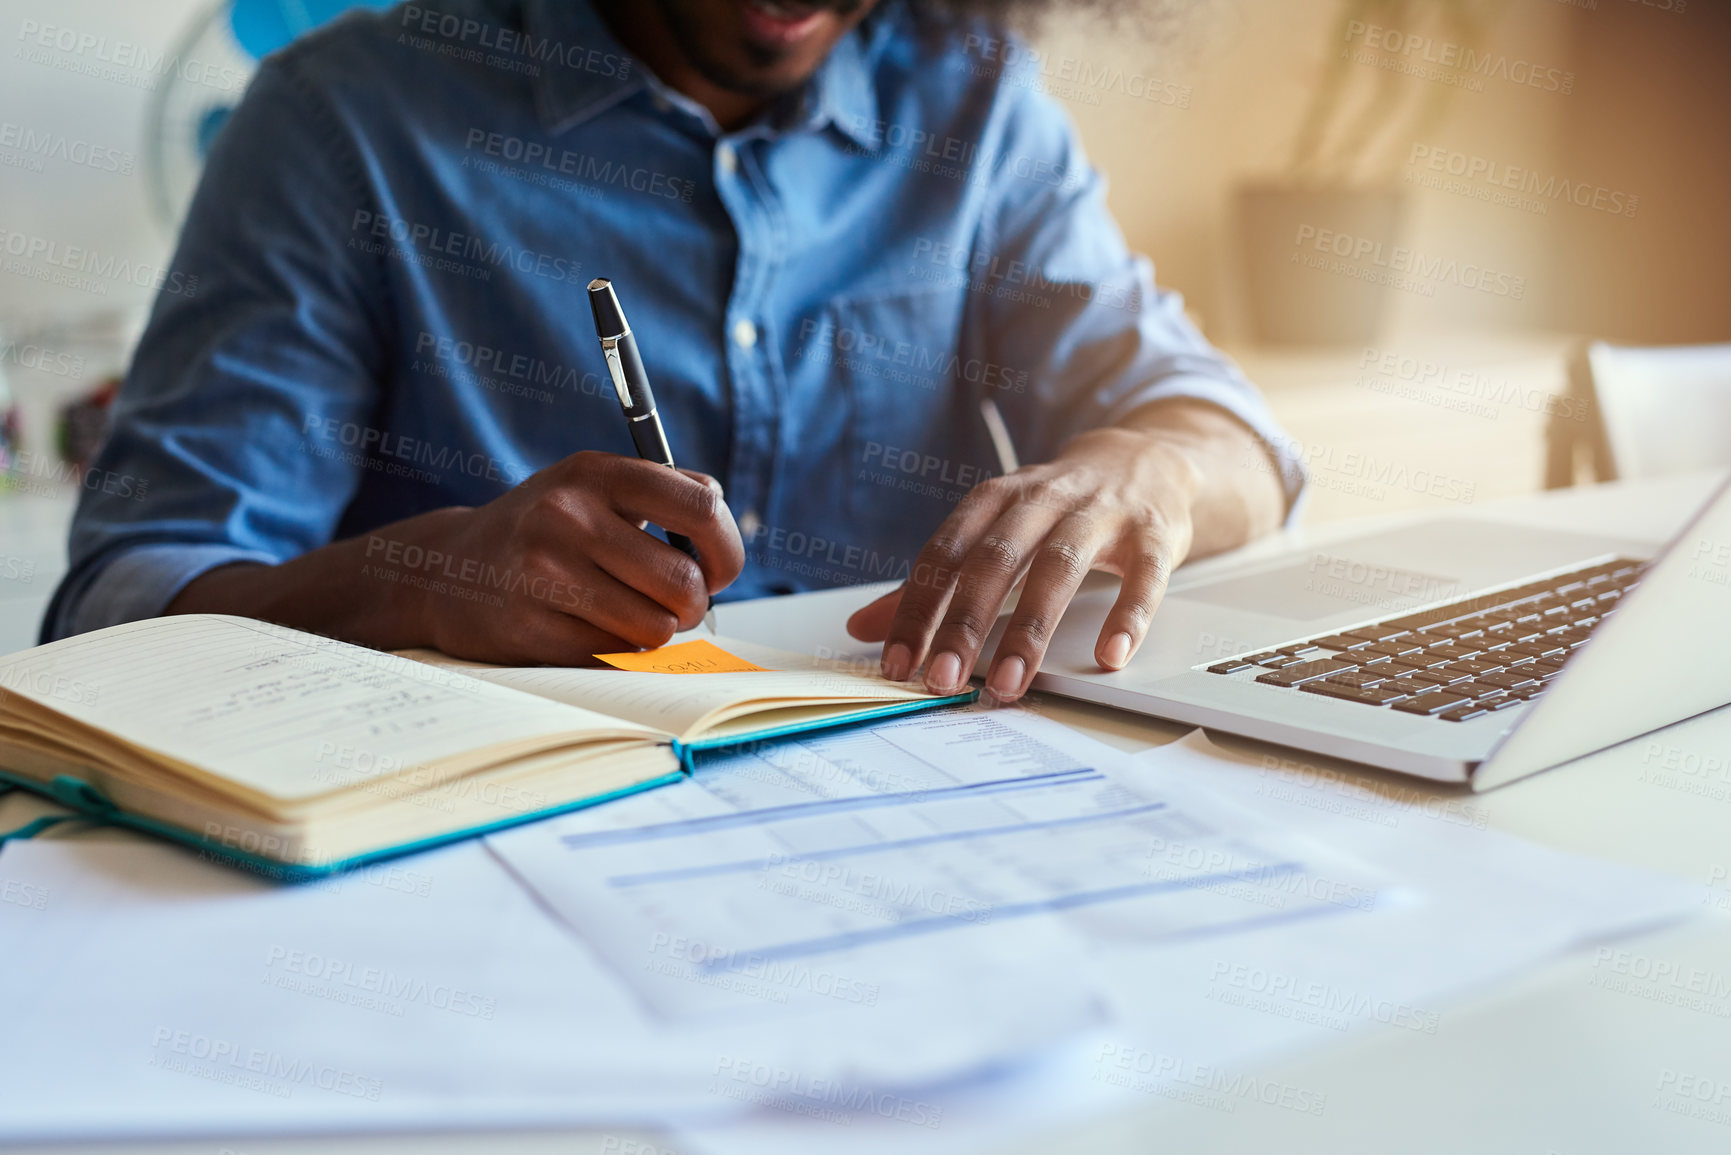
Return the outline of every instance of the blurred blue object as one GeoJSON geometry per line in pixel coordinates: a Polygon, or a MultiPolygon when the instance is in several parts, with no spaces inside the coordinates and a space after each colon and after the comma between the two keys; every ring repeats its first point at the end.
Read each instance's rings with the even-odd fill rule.
{"type": "Polygon", "coordinates": [[[252,58],[257,60],[289,43],[297,37],[335,18],[350,8],[361,7],[382,10],[391,6],[397,0],[231,0],[230,23],[235,39],[252,58]]]}
{"type": "Polygon", "coordinates": [[[221,105],[209,108],[200,117],[195,130],[195,142],[198,154],[201,158],[207,156],[218,133],[227,122],[234,109],[230,106],[221,105]]]}

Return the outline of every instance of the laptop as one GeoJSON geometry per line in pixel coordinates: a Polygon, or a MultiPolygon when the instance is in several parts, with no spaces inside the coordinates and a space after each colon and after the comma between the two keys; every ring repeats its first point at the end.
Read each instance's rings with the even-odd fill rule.
{"type": "Polygon", "coordinates": [[[1246,565],[1204,566],[1207,575],[1189,580],[1181,569],[1137,658],[1123,671],[1102,674],[1091,658],[1097,630],[1116,590],[1085,591],[1065,616],[1034,688],[1481,790],[1502,785],[1731,702],[1731,485],[1728,480],[1668,543],[1652,543],[1545,530],[1482,518],[1435,516],[1305,549],[1285,549],[1246,565]]]}

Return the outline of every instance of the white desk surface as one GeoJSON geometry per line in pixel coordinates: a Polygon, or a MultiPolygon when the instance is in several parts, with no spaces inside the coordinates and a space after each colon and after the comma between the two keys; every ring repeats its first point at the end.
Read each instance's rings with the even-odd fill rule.
{"type": "MultiPolygon", "coordinates": [[[[1660,774],[1648,759],[1651,741],[1731,764],[1731,707],[1473,799],[1495,827],[1558,848],[1670,872],[1702,884],[1702,904],[1714,912],[1692,924],[1617,943],[1637,969],[1667,963],[1677,973],[1703,972],[1707,993],[1631,977],[1585,951],[1444,1010],[1435,1036],[1398,1031],[1349,1037],[1255,1072],[1327,1095],[1323,1115],[1303,1115],[1243,1099],[1232,1113],[1166,1099],[1059,1134],[1030,1136],[1015,1152],[1307,1152],[1496,1153],[1579,1155],[1617,1152],[1722,1153],[1731,1149],[1731,1098],[1698,1104],[1706,1118],[1680,1113],[1658,1094],[1662,1072],[1675,1072],[1731,1088],[1731,917],[1731,771],[1660,774]]],[[[1714,478],[1697,477],[1532,495],[1485,505],[1478,511],[1511,521],[1652,538],[1680,522],[1706,495],[1714,478]]],[[[623,1133],[588,1132],[421,1136],[54,1147],[58,1153],[109,1151],[265,1152],[589,1152],[633,1150],[623,1133]]],[[[840,623],[869,593],[855,589],[720,607],[721,632],[773,641],[780,634],[843,651],[853,647],[840,623]]],[[[1186,728],[1119,712],[1037,695],[1036,709],[1125,750],[1137,750],[1171,741],[1186,728]]],[[[54,559],[58,545],[44,535],[64,510],[0,502],[0,553],[54,559]]],[[[39,568],[27,592],[0,593],[0,650],[26,643],[54,578],[39,568]]],[[[1304,755],[1294,756],[1370,788],[1448,797],[1457,790],[1304,755]]],[[[0,829],[14,826],[47,805],[15,796],[0,802],[0,829]]],[[[649,1152],[670,1149],[666,1139],[631,1134],[649,1152]]],[[[1222,742],[1261,752],[1279,749],[1223,737],[1222,742]]],[[[119,831],[83,837],[133,837],[119,831]]]]}

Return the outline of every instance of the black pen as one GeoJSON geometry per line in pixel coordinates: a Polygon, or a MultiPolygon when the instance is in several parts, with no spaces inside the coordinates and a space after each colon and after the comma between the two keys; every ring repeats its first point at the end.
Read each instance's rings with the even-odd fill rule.
{"type": "MultiPolygon", "coordinates": [[[[646,371],[636,343],[609,278],[595,278],[587,286],[596,329],[610,376],[628,422],[633,442],[641,459],[658,463],[672,469],[675,465],[657,410],[646,371]]],[[[694,544],[684,535],[667,532],[668,543],[697,560],[694,544]]],[[[704,620],[711,633],[716,633],[712,596],[704,620]]]]}

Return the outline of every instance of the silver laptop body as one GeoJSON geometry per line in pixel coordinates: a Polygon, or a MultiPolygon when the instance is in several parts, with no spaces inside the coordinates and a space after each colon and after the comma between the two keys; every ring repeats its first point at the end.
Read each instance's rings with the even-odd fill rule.
{"type": "Polygon", "coordinates": [[[1123,671],[1102,674],[1092,657],[1095,637],[1115,589],[1087,590],[1072,604],[1033,688],[1443,781],[1467,782],[1477,791],[1501,785],[1731,702],[1731,482],[1725,483],[1668,544],[1656,544],[1558,532],[1471,517],[1432,517],[1320,546],[1277,552],[1248,565],[1180,572],[1138,657],[1123,671]],[[1536,696],[1458,722],[1266,683],[1262,666],[1234,673],[1209,672],[1250,655],[1472,599],[1578,569],[1618,559],[1652,559],[1637,581],[1597,623],[1536,696]]]}

